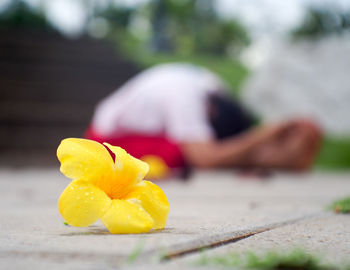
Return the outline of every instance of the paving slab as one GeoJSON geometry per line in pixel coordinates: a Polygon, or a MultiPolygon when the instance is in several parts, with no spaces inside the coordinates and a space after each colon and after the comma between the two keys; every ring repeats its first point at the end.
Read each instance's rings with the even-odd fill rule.
{"type": "Polygon", "coordinates": [[[257,255],[263,257],[268,252],[276,252],[279,254],[287,254],[296,250],[302,250],[314,256],[322,263],[338,266],[350,266],[350,215],[334,214],[330,214],[320,217],[316,217],[257,234],[238,242],[213,249],[179,258],[162,265],[173,268],[186,267],[193,267],[199,263],[203,257],[211,258],[227,256],[231,254],[236,254],[243,257],[248,252],[253,252],[257,255]]]}
{"type": "Polygon", "coordinates": [[[156,262],[163,255],[174,255],[192,252],[198,249],[235,238],[248,233],[280,226],[313,216],[323,215],[324,207],[332,200],[349,194],[350,190],[349,174],[278,174],[266,180],[258,180],[239,176],[231,171],[197,172],[190,181],[185,182],[175,179],[159,183],[168,197],[171,209],[166,228],[162,230],[140,235],[110,235],[100,222],[87,228],[76,228],[64,225],[57,209],[57,199],[69,181],[59,173],[58,169],[42,170],[31,169],[25,170],[17,170],[1,169],[0,174],[0,209],[1,213],[0,230],[0,268],[17,269],[24,265],[31,269],[39,269],[50,266],[50,269],[78,269],[83,268],[94,269],[122,267],[136,250],[140,249],[140,258],[149,262],[156,262]]]}

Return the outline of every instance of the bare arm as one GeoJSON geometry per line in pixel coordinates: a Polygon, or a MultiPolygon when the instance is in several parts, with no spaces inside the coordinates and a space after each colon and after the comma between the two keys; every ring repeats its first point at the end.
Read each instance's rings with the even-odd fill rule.
{"type": "Polygon", "coordinates": [[[230,167],[247,165],[247,157],[251,151],[258,145],[270,139],[277,134],[282,127],[278,126],[276,127],[271,127],[257,128],[240,135],[220,141],[216,140],[196,143],[197,142],[185,143],[181,144],[181,148],[188,163],[195,167],[207,168],[220,167],[230,167]]]}

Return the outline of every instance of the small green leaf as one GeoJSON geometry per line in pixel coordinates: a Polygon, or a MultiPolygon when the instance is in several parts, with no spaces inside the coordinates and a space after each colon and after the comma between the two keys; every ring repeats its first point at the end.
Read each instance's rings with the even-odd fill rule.
{"type": "Polygon", "coordinates": [[[140,239],[137,244],[133,251],[130,254],[127,259],[128,264],[129,263],[133,263],[141,253],[144,247],[145,243],[145,239],[140,239]]]}

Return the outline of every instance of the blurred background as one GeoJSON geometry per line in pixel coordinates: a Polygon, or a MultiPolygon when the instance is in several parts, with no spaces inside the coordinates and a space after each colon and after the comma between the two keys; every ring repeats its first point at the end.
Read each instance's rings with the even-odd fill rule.
{"type": "Polygon", "coordinates": [[[350,169],[350,0],[250,0],[25,0],[0,0],[0,166],[44,166],[57,165],[55,151],[61,139],[68,137],[81,137],[88,126],[97,102],[143,69],[159,63],[172,62],[188,62],[204,66],[220,75],[229,85],[232,93],[258,115],[262,122],[279,121],[295,117],[313,117],[327,133],[315,167],[322,169],[350,169]]]}

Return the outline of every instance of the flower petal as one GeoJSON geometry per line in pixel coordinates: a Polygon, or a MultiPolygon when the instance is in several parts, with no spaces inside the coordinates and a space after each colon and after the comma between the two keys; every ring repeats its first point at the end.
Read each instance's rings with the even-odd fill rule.
{"type": "Polygon", "coordinates": [[[149,165],[149,170],[145,178],[150,179],[160,179],[164,178],[169,174],[170,170],[169,168],[163,159],[157,156],[153,155],[146,155],[142,157],[141,156],[141,160],[145,162],[149,165]]]}
{"type": "Polygon", "coordinates": [[[153,229],[160,229],[165,227],[167,218],[169,211],[169,203],[166,196],[160,187],[149,181],[143,181],[137,185],[124,199],[129,199],[134,198],[140,200],[143,208],[150,214],[154,221],[153,229]]]}
{"type": "Polygon", "coordinates": [[[106,191],[111,198],[115,199],[119,199],[127,194],[132,189],[134,185],[140,182],[147,173],[149,168],[148,164],[140,160],[135,158],[130,155],[123,149],[119,147],[104,143],[115,155],[115,165],[116,169],[114,173],[114,179],[102,179],[96,184],[102,189],[106,191]]]}
{"type": "Polygon", "coordinates": [[[62,141],[57,150],[57,156],[61,163],[60,169],[63,174],[72,179],[83,179],[89,181],[95,181],[101,178],[111,178],[114,165],[112,157],[104,146],[97,142],[91,140],[74,138],[69,138],[62,141]]]}
{"type": "Polygon", "coordinates": [[[152,228],[153,224],[153,220],[149,214],[144,210],[140,204],[132,200],[118,200],[116,199],[112,201],[111,206],[105,214],[101,219],[103,223],[111,233],[117,234],[118,233],[122,234],[131,233],[141,233],[148,232],[152,228]]]}
{"type": "Polygon", "coordinates": [[[90,225],[96,221],[99,217],[103,216],[111,204],[111,200],[103,191],[96,187],[92,184],[88,182],[80,180],[74,180],[68,185],[61,195],[58,202],[59,211],[67,223],[74,226],[81,227],[85,227],[90,225]]]}

